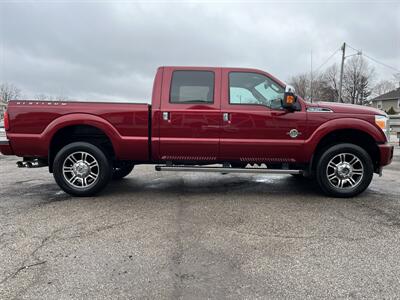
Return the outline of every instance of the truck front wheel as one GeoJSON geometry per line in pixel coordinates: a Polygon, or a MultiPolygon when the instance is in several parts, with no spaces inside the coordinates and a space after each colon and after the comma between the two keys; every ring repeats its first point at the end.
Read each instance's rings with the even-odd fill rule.
{"type": "Polygon", "coordinates": [[[54,160],[53,169],[53,175],[58,185],[67,193],[74,196],[91,196],[97,193],[107,185],[111,178],[112,172],[112,167],[110,162],[104,152],[98,147],[92,144],[85,142],[74,142],[63,147],[57,154],[54,160]]]}
{"type": "Polygon", "coordinates": [[[352,197],[357,195],[364,191],[369,185],[373,176],[373,163],[368,153],[362,148],[356,145],[348,143],[344,143],[330,147],[321,155],[317,165],[316,175],[318,183],[324,193],[330,196],[339,197],[352,197]]]}

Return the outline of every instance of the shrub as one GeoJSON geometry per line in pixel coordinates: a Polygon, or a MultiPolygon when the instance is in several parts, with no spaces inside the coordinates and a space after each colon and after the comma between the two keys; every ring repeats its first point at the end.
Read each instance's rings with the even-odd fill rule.
{"type": "Polygon", "coordinates": [[[389,115],[396,115],[397,113],[392,106],[386,113],[389,115]]]}

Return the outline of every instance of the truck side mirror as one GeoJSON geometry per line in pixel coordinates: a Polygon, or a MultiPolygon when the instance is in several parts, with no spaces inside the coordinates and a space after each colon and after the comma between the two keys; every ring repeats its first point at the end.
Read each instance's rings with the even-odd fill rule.
{"type": "Polygon", "coordinates": [[[296,106],[297,100],[297,96],[295,95],[295,91],[293,87],[289,85],[287,85],[285,89],[285,91],[282,106],[285,109],[292,111],[294,111],[296,106]]]}
{"type": "Polygon", "coordinates": [[[293,107],[297,100],[297,96],[296,98],[295,94],[289,92],[285,92],[283,102],[283,108],[288,109],[294,108],[293,107]]]}
{"type": "Polygon", "coordinates": [[[282,107],[285,109],[291,110],[291,111],[295,110],[296,105],[295,105],[297,102],[297,96],[293,93],[289,92],[285,92],[282,107]]]}

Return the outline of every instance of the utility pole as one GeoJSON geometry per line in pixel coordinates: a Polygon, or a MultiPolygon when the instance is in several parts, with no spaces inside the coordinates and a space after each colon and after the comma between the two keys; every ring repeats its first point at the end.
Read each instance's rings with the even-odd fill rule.
{"type": "Polygon", "coordinates": [[[346,44],[344,41],[342,48],[341,47],[342,53],[341,67],[340,74],[339,90],[338,93],[338,102],[342,102],[342,90],[343,76],[344,70],[345,52],[346,44]]]}

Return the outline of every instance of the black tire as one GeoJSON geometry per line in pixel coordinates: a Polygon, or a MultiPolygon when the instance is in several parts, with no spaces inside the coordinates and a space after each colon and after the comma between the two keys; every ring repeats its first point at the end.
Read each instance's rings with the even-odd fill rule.
{"type": "Polygon", "coordinates": [[[74,142],[63,147],[56,155],[53,166],[53,175],[55,180],[62,190],[73,196],[93,196],[105,187],[110,181],[112,173],[112,167],[110,162],[105,153],[98,147],[92,144],[85,142],[74,142]],[[84,166],[76,166],[77,163],[85,161],[82,153],[86,153],[88,163],[84,163],[84,166]],[[85,172],[85,174],[80,173],[76,173],[79,167],[81,167],[78,172],[85,172]],[[75,160],[78,160],[76,163],[69,157],[74,157],[75,160]],[[83,176],[85,176],[85,181],[86,187],[84,184],[83,176]],[[79,161],[79,154],[83,158],[79,161]],[[90,166],[96,162],[97,164],[90,166]]]}
{"type": "Polygon", "coordinates": [[[112,178],[113,180],[117,180],[121,179],[130,174],[134,167],[134,164],[124,164],[126,165],[115,167],[114,166],[113,171],[112,178]]]}
{"type": "Polygon", "coordinates": [[[330,196],[345,198],[346,197],[353,197],[363,192],[369,185],[373,177],[373,163],[368,153],[362,148],[356,145],[348,143],[343,143],[331,147],[325,150],[320,157],[317,164],[316,175],[318,184],[324,193],[330,196]],[[342,160],[348,164],[353,160],[355,156],[358,160],[350,169],[342,163],[342,160]],[[343,176],[350,176],[351,174],[355,174],[351,178],[354,184],[348,178],[343,176]],[[339,172],[340,167],[344,172],[339,172]],[[346,159],[351,161],[347,163],[346,159]],[[344,158],[340,156],[344,154],[344,158]],[[337,167],[332,167],[334,165],[337,167]],[[358,173],[362,175],[357,175],[358,173]]]}

